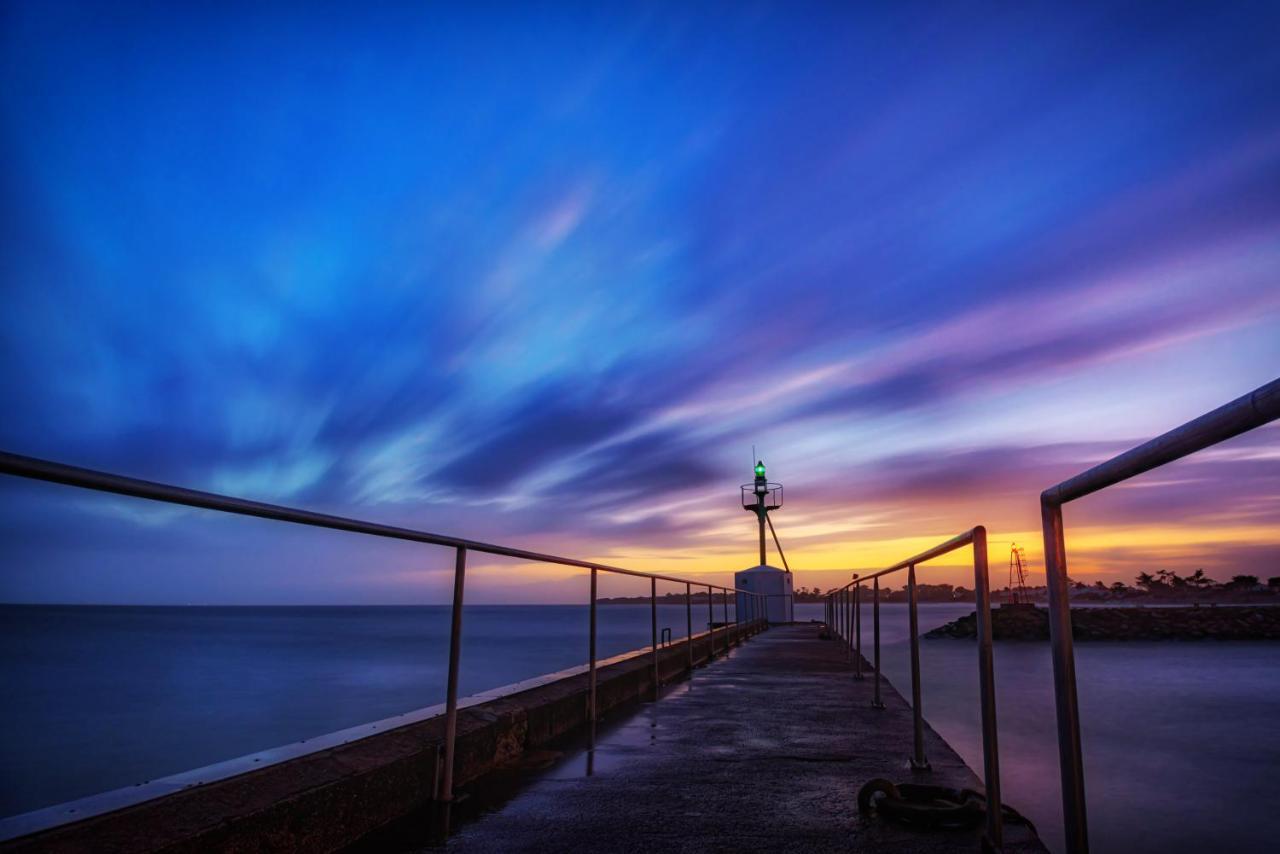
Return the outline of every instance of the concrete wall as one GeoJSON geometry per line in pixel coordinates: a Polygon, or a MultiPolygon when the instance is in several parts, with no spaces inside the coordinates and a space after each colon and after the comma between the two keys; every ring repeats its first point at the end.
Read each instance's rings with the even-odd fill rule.
{"type": "MultiPolygon", "coordinates": [[[[227,779],[177,792],[137,805],[0,844],[0,852],[201,852],[334,851],[353,843],[371,831],[430,804],[443,742],[444,718],[440,716],[227,779]]],[[[458,711],[455,786],[464,786],[519,755],[586,724],[588,677],[583,673],[458,711]]],[[[597,670],[597,696],[601,714],[653,694],[652,656],[646,651],[597,670]]],[[[666,683],[688,671],[688,651],[684,640],[658,651],[659,680],[666,683]]],[[[716,653],[723,651],[726,638],[738,642],[751,634],[747,628],[716,630],[716,653]]],[[[692,639],[695,662],[706,661],[711,641],[705,633],[692,639]]]]}

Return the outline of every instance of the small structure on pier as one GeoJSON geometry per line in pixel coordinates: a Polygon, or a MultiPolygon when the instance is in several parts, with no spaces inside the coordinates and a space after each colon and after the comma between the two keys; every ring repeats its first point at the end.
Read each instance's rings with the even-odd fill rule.
{"type": "MultiPolygon", "coordinates": [[[[772,510],[779,509],[783,503],[783,488],[781,484],[768,482],[764,462],[756,461],[753,483],[741,485],[742,508],[757,515],[759,543],[759,564],[735,573],[735,588],[766,596],[766,615],[770,623],[792,622],[794,617],[793,578],[768,514],[772,510]],[[767,564],[766,525],[772,534],[785,568],[781,569],[767,564]]],[[[751,616],[746,594],[739,593],[735,596],[739,615],[751,616]]]]}

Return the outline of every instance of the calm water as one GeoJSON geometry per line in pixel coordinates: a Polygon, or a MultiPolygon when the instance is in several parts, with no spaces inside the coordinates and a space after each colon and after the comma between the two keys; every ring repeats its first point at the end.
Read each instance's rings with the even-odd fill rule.
{"type": "MultiPolygon", "coordinates": [[[[394,608],[149,608],[0,607],[0,673],[6,693],[0,708],[0,814],[12,814],[272,747],[443,701],[449,609],[443,606],[394,608]]],[[[1093,841],[1102,851],[1272,850],[1280,824],[1270,778],[1280,766],[1280,651],[1273,645],[1244,643],[1084,644],[1077,648],[1093,841]]],[[[996,645],[1002,765],[1008,800],[1033,818],[1052,846],[1060,839],[1056,749],[1048,648],[1030,644],[996,645]]],[[[577,606],[471,606],[465,610],[462,691],[471,693],[582,663],[586,655],[587,609],[577,606]]],[[[922,644],[925,717],[974,767],[981,768],[975,646],[964,641],[930,641],[922,644]]],[[[648,607],[618,605],[601,608],[600,651],[602,657],[645,646],[650,636],[648,607]]],[[[885,605],[881,616],[885,675],[897,686],[909,685],[905,606],[885,605]]],[[[968,605],[923,605],[922,629],[970,612],[968,605]]],[[[659,625],[684,636],[684,608],[660,607],[659,625]]],[[[821,605],[798,605],[797,618],[819,617],[821,605]]],[[[705,628],[705,606],[695,610],[695,632],[705,628]]],[[[870,610],[863,621],[870,656],[870,610]]]]}

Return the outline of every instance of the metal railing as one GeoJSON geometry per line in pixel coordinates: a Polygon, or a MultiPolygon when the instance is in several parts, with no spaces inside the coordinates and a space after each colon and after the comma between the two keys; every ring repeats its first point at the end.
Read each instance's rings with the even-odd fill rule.
{"type": "Polygon", "coordinates": [[[1049,606],[1049,614],[1065,832],[1068,851],[1081,854],[1089,850],[1080,727],[1073,648],[1062,505],[1211,446],[1280,418],[1280,379],[1276,379],[1227,404],[1044,491],[1040,497],[1049,606]]]}
{"type": "Polygon", "coordinates": [[[785,623],[794,621],[794,593],[754,593],[755,598],[747,603],[747,608],[749,612],[757,607],[763,612],[758,615],[767,620],[770,600],[775,599],[781,599],[781,618],[776,622],[785,623]]]}
{"type": "Polygon", "coordinates": [[[858,576],[844,586],[829,591],[827,595],[827,626],[839,638],[855,662],[855,678],[861,678],[860,586],[869,581],[873,585],[874,679],[873,707],[882,709],[880,644],[879,577],[906,569],[907,573],[913,725],[913,753],[910,759],[911,768],[922,771],[931,769],[925,755],[919,646],[918,599],[915,569],[917,565],[970,545],[973,549],[984,775],[986,794],[986,834],[991,845],[998,849],[1002,843],[1003,828],[998,755],[990,597],[986,532],[983,526],[976,527],[921,553],[870,575],[858,576]]]}
{"type": "Polygon", "coordinates": [[[784,492],[783,487],[780,483],[768,482],[763,493],[756,492],[754,483],[740,485],[740,495],[743,509],[755,509],[762,500],[769,509],[778,509],[783,506],[784,492]]]}
{"type": "MultiPolygon", "coordinates": [[[[684,583],[687,627],[688,666],[693,668],[692,591],[694,586],[708,590],[708,662],[717,652],[717,634],[714,621],[714,591],[720,591],[723,608],[723,629],[720,637],[725,652],[741,634],[729,629],[728,592],[746,595],[750,603],[758,595],[746,590],[488,543],[194,490],[8,453],[0,451],[0,474],[167,503],[359,534],[453,548],[455,553],[446,698],[446,716],[443,767],[437,798],[443,801],[452,801],[466,557],[468,551],[590,570],[588,715],[590,744],[594,747],[597,712],[597,575],[603,572],[650,579],[651,656],[655,697],[660,686],[656,582],[684,583]]],[[[754,631],[767,627],[766,609],[753,606],[748,626],[754,631]]],[[[739,614],[735,603],[734,626],[739,627],[739,614]]]]}

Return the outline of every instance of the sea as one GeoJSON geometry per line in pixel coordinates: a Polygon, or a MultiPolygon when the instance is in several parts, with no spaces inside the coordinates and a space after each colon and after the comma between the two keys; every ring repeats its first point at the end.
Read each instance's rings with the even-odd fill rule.
{"type": "MultiPolygon", "coordinates": [[[[125,607],[0,605],[0,816],[9,816],[290,743],[442,702],[445,694],[449,607],[125,607]]],[[[1268,643],[1199,641],[1147,643],[1083,643],[1076,645],[1091,838],[1095,852],[1155,852],[1211,850],[1275,851],[1280,837],[1280,647],[1268,643]]],[[[1032,819],[1051,850],[1063,850],[1051,660],[1047,644],[999,642],[995,649],[1001,767],[1006,801],[1032,819]]],[[[588,610],[578,605],[475,605],[464,608],[460,689],[466,695],[582,664],[587,658],[588,610]]],[[[976,647],[971,640],[922,641],[923,710],[927,720],[975,770],[982,768],[976,647]]],[[[651,616],[647,604],[600,605],[598,641],[600,658],[648,646],[651,616]]],[[[881,613],[883,674],[902,694],[910,695],[906,606],[886,603],[881,613]]],[[[923,604],[919,612],[922,632],[971,612],[971,604],[923,604]]],[[[683,605],[662,605],[657,623],[678,639],[687,632],[683,605]]],[[[821,604],[797,604],[796,619],[821,619],[821,604]]],[[[694,632],[706,630],[706,604],[694,607],[694,632]]],[[[870,659],[870,608],[865,606],[864,653],[870,659]]]]}

